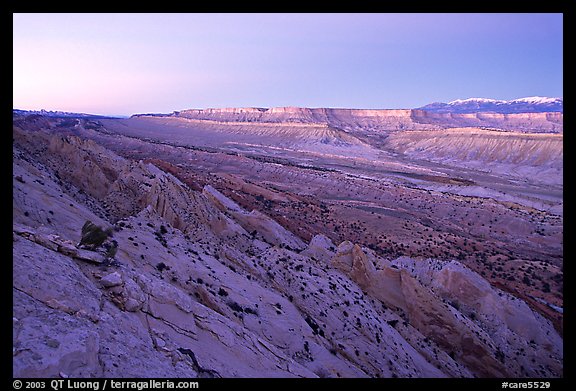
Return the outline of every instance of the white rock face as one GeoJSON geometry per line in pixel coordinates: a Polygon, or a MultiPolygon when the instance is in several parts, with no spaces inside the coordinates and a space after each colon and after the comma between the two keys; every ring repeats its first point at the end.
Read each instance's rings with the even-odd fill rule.
{"type": "Polygon", "coordinates": [[[562,340],[549,323],[523,303],[491,287],[486,281],[457,262],[417,261],[407,258],[389,261],[348,240],[336,245],[320,234],[307,243],[261,212],[249,212],[208,185],[198,192],[150,163],[125,161],[105,149],[92,148],[79,139],[41,133],[34,137],[15,130],[14,156],[13,207],[13,377],[28,377],[204,377],[461,377],[484,376],[527,377],[562,377],[562,340]],[[102,249],[92,251],[76,249],[85,220],[113,229],[111,238],[119,244],[113,260],[105,259],[102,249]],[[69,171],[65,179],[58,179],[60,169],[69,171]]]}
{"type": "Polygon", "coordinates": [[[302,253],[302,254],[315,259],[322,261],[326,263],[334,256],[336,247],[330,239],[324,235],[318,234],[313,237],[310,242],[306,249],[302,253]]]}
{"type": "Polygon", "coordinates": [[[504,129],[522,129],[526,131],[562,132],[562,99],[532,97],[508,101],[501,101],[486,99],[476,99],[458,100],[445,104],[433,104],[417,109],[379,109],[375,110],[355,109],[280,107],[265,109],[260,108],[192,109],[173,113],[171,117],[207,122],[211,121],[222,124],[263,123],[280,124],[284,123],[297,124],[324,124],[351,131],[384,131],[410,129],[412,130],[469,126],[480,126],[504,129]]]}

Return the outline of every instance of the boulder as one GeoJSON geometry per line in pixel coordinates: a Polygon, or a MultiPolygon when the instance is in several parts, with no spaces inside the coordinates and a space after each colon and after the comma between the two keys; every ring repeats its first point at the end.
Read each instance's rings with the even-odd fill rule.
{"type": "Polygon", "coordinates": [[[104,276],[100,279],[100,281],[104,287],[109,288],[121,285],[123,282],[122,276],[119,272],[114,272],[104,276]]]}

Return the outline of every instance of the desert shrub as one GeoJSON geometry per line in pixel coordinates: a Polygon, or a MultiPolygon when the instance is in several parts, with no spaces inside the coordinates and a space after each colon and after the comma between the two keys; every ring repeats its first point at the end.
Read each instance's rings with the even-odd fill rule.
{"type": "Polygon", "coordinates": [[[246,307],[242,309],[244,310],[243,311],[248,314],[252,314],[257,316],[259,315],[257,310],[254,308],[246,307]]]}
{"type": "Polygon", "coordinates": [[[84,246],[93,250],[102,245],[107,238],[111,236],[112,230],[110,229],[105,230],[101,227],[88,220],[84,224],[81,230],[81,239],[79,245],[84,246]]]}
{"type": "Polygon", "coordinates": [[[114,240],[110,243],[105,243],[104,246],[106,248],[106,252],[105,255],[107,259],[112,259],[114,258],[116,254],[118,249],[118,245],[117,241],[114,240]]]}
{"type": "Polygon", "coordinates": [[[527,285],[529,286],[531,285],[531,281],[528,276],[525,275],[523,278],[522,282],[527,285]]]}
{"type": "Polygon", "coordinates": [[[163,226],[161,226],[161,227],[160,231],[156,231],[154,232],[155,236],[155,239],[160,242],[163,246],[167,248],[167,242],[165,238],[164,237],[162,232],[167,232],[166,228],[163,226]],[[164,228],[163,230],[162,227],[164,228]]]}
{"type": "Polygon", "coordinates": [[[230,301],[227,303],[229,307],[233,310],[238,312],[242,312],[244,311],[243,307],[236,302],[232,301],[230,301]]]}

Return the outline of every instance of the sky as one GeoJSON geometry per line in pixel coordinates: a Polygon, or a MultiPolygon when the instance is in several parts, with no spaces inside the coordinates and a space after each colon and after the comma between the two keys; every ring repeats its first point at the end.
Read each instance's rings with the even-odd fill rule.
{"type": "Polygon", "coordinates": [[[30,110],[46,109],[109,115],[129,115],[137,113],[164,113],[191,108],[300,106],[380,109],[393,108],[416,108],[429,103],[476,97],[506,100],[530,96],[563,97],[563,15],[550,13],[476,14],[359,14],[349,13],[167,14],[55,13],[33,14],[13,14],[13,108],[30,110]]]}

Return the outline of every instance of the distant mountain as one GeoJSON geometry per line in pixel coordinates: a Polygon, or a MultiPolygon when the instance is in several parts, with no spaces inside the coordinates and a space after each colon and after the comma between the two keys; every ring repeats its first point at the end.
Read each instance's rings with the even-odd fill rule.
{"type": "Polygon", "coordinates": [[[80,118],[112,118],[109,116],[98,115],[92,114],[80,113],[76,113],[60,111],[48,111],[43,109],[41,110],[29,110],[13,109],[13,115],[40,115],[48,117],[62,118],[64,117],[69,118],[67,117],[80,118]]]}
{"type": "Polygon", "coordinates": [[[480,98],[459,99],[446,103],[437,102],[420,107],[419,109],[437,113],[470,113],[487,112],[508,114],[513,113],[553,112],[563,112],[563,98],[552,98],[535,96],[511,100],[500,100],[480,98]]]}

